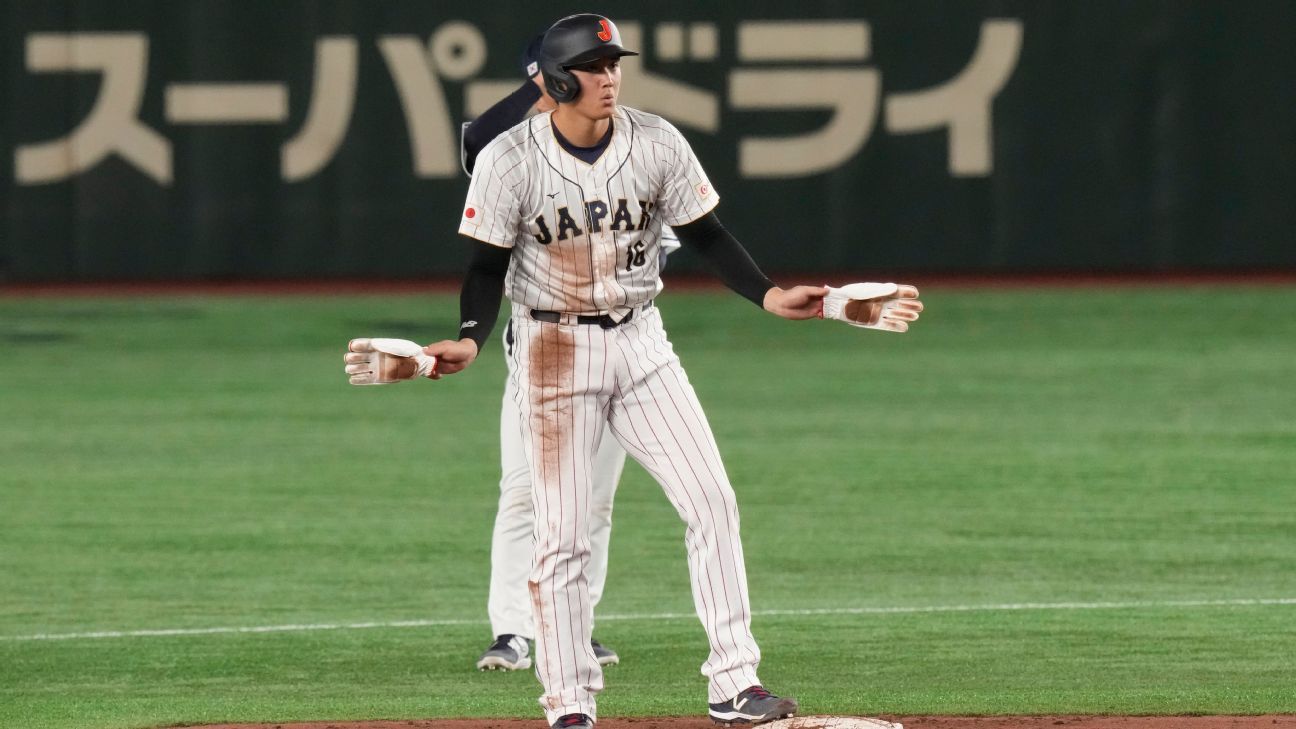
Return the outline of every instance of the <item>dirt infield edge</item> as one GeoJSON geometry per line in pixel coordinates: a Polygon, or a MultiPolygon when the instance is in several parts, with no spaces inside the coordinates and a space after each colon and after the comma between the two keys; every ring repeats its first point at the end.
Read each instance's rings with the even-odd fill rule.
{"type": "MultiPolygon", "coordinates": [[[[1296,729],[1296,715],[1209,716],[1021,715],[989,716],[888,716],[876,717],[903,724],[905,729],[1288,729],[1296,729]]],[[[330,722],[209,725],[184,729],[542,729],[545,725],[542,719],[442,719],[352,722],[330,722]]],[[[598,729],[716,729],[716,725],[704,717],[641,717],[637,718],[607,718],[597,722],[598,729]]],[[[833,726],[825,719],[823,727],[833,726]]],[[[816,726],[812,721],[804,726],[816,726]]]]}

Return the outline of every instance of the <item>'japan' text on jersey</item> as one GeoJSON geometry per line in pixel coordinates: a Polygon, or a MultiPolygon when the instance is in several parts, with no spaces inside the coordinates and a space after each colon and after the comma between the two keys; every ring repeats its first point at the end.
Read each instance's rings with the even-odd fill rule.
{"type": "Polygon", "coordinates": [[[514,249],[504,289],[510,301],[532,308],[578,314],[620,312],[653,299],[660,291],[659,249],[663,225],[680,226],[696,220],[713,210],[720,200],[686,140],[674,126],[658,116],[620,106],[613,117],[613,134],[604,153],[590,165],[567,152],[555,137],[548,113],[535,115],[496,138],[479,154],[458,232],[491,245],[514,249]]]}

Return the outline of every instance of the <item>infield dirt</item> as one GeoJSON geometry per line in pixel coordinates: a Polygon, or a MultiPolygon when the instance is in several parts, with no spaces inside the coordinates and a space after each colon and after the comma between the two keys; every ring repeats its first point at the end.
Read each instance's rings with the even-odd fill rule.
{"type": "MultiPolygon", "coordinates": [[[[902,723],[905,729],[1296,729],[1296,715],[1220,716],[1103,716],[1044,715],[1040,716],[994,716],[972,717],[937,716],[884,716],[879,718],[902,723]]],[[[209,725],[200,729],[544,729],[543,719],[451,719],[392,721],[209,725]]],[[[717,725],[703,717],[664,717],[660,718],[608,718],[597,722],[598,729],[717,729],[717,725]]]]}

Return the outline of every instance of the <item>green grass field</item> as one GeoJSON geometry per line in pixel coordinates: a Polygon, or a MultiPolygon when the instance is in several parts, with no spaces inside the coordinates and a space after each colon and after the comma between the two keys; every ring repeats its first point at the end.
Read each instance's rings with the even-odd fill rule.
{"type": "MultiPolygon", "coordinates": [[[[732,294],[669,293],[659,300],[672,338],[707,410],[740,498],[763,680],[813,713],[1296,713],[1296,288],[927,289],[925,318],[907,336],[772,319],[732,294]]],[[[489,537],[496,499],[498,406],[504,370],[498,345],[462,376],[381,388],[346,386],[340,355],[349,337],[367,334],[431,340],[452,332],[458,309],[453,296],[0,299],[0,709],[0,726],[13,729],[142,727],[222,722],[511,715],[540,718],[532,674],[476,674],[471,665],[490,638],[485,614],[489,537]],[[292,630],[212,633],[206,629],[285,627],[292,630]]],[[[705,711],[704,640],[690,601],[680,522],[654,482],[632,464],[619,491],[608,584],[597,635],[622,654],[599,704],[602,716],[699,715],[705,711]]]]}

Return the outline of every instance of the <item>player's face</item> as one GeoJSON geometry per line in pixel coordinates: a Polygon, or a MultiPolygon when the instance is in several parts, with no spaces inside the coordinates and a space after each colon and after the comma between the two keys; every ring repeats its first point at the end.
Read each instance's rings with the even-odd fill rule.
{"type": "Polygon", "coordinates": [[[576,110],[588,118],[597,119],[609,118],[613,115],[617,101],[621,79],[621,72],[619,58],[603,58],[570,68],[580,85],[580,93],[575,102],[576,110]]]}

